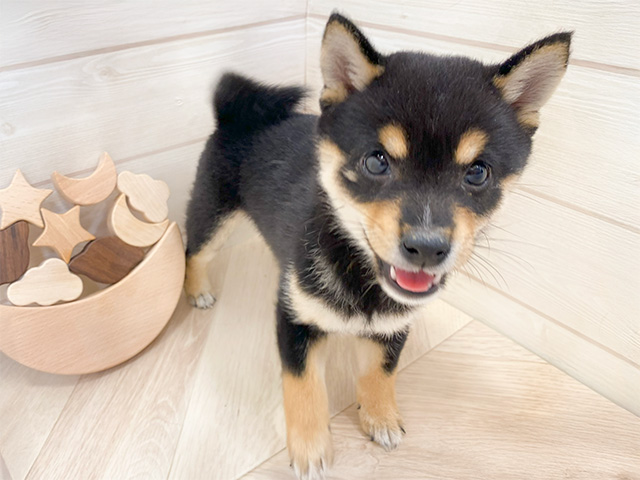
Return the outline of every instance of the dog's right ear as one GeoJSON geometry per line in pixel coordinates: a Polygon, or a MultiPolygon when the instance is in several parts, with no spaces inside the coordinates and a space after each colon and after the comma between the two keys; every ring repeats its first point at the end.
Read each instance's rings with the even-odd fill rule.
{"type": "Polygon", "coordinates": [[[324,87],[321,95],[320,104],[323,109],[329,106],[344,101],[352,92],[362,90],[384,71],[384,57],[375,50],[365,36],[351,21],[339,14],[333,13],[328,20],[323,37],[321,53],[321,67],[324,83],[324,87]]]}

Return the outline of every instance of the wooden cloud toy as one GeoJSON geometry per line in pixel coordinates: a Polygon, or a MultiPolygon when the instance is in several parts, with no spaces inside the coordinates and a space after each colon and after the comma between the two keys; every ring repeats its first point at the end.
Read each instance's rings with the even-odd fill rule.
{"type": "Polygon", "coordinates": [[[51,190],[32,188],[19,170],[9,186],[0,191],[0,284],[9,284],[6,293],[7,300],[0,299],[0,351],[24,365],[50,373],[81,374],[103,370],[128,360],[147,346],[162,330],[172,315],[181,293],[184,276],[184,247],[178,226],[167,219],[168,186],[146,176],[139,186],[140,175],[128,174],[123,176],[134,182],[123,186],[124,192],[114,201],[111,194],[115,189],[118,177],[112,159],[105,152],[94,172],[86,178],[76,179],[54,173],[53,181],[61,196],[75,205],[62,214],[41,207],[41,202],[51,194],[51,190]],[[114,202],[105,222],[110,225],[114,235],[97,238],[80,224],[80,205],[90,205],[107,201],[114,202]],[[152,224],[136,218],[127,205],[127,196],[141,192],[156,199],[139,209],[152,224]],[[29,267],[30,251],[39,248],[50,255],[54,252],[58,258],[48,258],[38,266],[29,267]],[[80,297],[90,279],[105,286],[97,292],[80,297]],[[29,245],[29,223],[44,229],[33,243],[29,245]]]}
{"type": "Polygon", "coordinates": [[[129,203],[131,207],[142,213],[146,220],[156,223],[165,220],[168,214],[168,209],[167,202],[170,193],[167,184],[162,181],[152,179],[149,175],[143,174],[138,175],[125,171],[118,175],[117,185],[119,190],[127,196],[129,203]]]}
{"type": "Polygon", "coordinates": [[[83,288],[82,279],[70,272],[66,262],[56,258],[51,258],[42,263],[39,267],[30,268],[20,280],[11,284],[7,291],[8,298],[15,305],[22,306],[34,303],[41,305],[51,305],[60,301],[73,301],[81,295],[83,288]]]}

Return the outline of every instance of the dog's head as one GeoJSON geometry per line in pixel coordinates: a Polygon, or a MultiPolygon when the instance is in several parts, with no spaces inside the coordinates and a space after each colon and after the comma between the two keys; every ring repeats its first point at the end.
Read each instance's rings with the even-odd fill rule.
{"type": "Polygon", "coordinates": [[[496,209],[506,188],[523,170],[531,149],[531,137],[538,126],[539,110],[556,88],[564,73],[568,62],[571,33],[561,33],[549,36],[525,48],[500,65],[486,65],[463,57],[443,57],[413,52],[399,52],[386,56],[377,52],[362,33],[346,18],[334,13],[328,21],[323,39],[321,61],[324,86],[321,96],[318,154],[320,165],[320,181],[343,227],[370,257],[376,268],[380,286],[393,298],[407,304],[421,303],[437,290],[446,274],[466,261],[471,253],[476,236],[496,209]]]}

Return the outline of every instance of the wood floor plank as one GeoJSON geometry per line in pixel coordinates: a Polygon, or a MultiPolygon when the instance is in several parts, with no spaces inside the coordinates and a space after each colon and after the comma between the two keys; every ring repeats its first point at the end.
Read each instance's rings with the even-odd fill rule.
{"type": "MultiPolygon", "coordinates": [[[[355,404],[332,420],[332,428],[337,454],[329,479],[395,479],[472,480],[482,479],[503,480],[543,480],[558,478],[593,480],[617,479],[640,480],[640,418],[617,406],[548,364],[530,361],[530,354],[486,327],[474,324],[459,332],[443,344],[402,371],[398,379],[398,402],[406,423],[407,436],[398,450],[388,453],[368,440],[359,430],[355,404]],[[473,344],[491,344],[493,353],[481,347],[474,353],[473,344]],[[470,348],[463,352],[458,346],[466,343],[470,348]],[[509,352],[506,357],[499,356],[500,351],[509,352]]],[[[244,480],[293,478],[286,452],[282,451],[246,476],[244,480]]]]}
{"type": "MultiPolygon", "coordinates": [[[[27,478],[32,479],[109,479],[134,478],[165,479],[168,475],[193,386],[194,374],[210,325],[208,315],[194,309],[182,298],[174,315],[165,330],[151,346],[128,362],[106,372],[83,376],[80,380],[27,478]]],[[[213,280],[217,285],[225,275],[226,259],[221,256],[213,280]]]]}
{"type": "Polygon", "coordinates": [[[20,364],[0,352],[0,449],[7,470],[14,480],[23,480],[31,467],[74,389],[79,377],[54,375],[33,370],[20,364]]]}
{"type": "Polygon", "coordinates": [[[12,480],[12,477],[1,453],[0,454],[0,480],[12,480]]]}
{"type": "Polygon", "coordinates": [[[277,388],[280,370],[275,341],[275,329],[273,313],[278,275],[274,260],[261,241],[253,241],[230,248],[229,268],[222,288],[214,292],[218,300],[214,308],[208,312],[211,329],[196,376],[196,382],[169,478],[174,479],[189,479],[200,478],[228,480],[235,477],[264,454],[272,453],[281,448],[282,429],[276,428],[283,422],[277,388]]]}
{"type": "Polygon", "coordinates": [[[438,352],[446,352],[464,355],[472,355],[500,359],[504,361],[508,360],[529,361],[539,363],[547,363],[540,357],[524,349],[514,342],[505,342],[502,336],[496,336],[493,330],[479,322],[475,321],[468,324],[461,331],[447,339],[447,341],[438,346],[438,352]]]}
{"type": "Polygon", "coordinates": [[[588,340],[580,331],[566,329],[561,322],[551,321],[539,312],[522,304],[505,298],[503,293],[463,275],[453,276],[441,297],[462,310],[473,314],[476,318],[527,348],[607,398],[640,416],[640,369],[628,362],[616,353],[588,340]]]}
{"type": "MultiPolygon", "coordinates": [[[[285,444],[279,357],[276,346],[274,309],[278,278],[276,264],[264,242],[257,239],[230,248],[231,256],[224,287],[218,294],[218,301],[211,313],[212,329],[202,357],[191,402],[170,476],[171,480],[201,478],[227,480],[243,474],[283,448],[285,444]]],[[[410,363],[472,320],[443,302],[434,302],[423,319],[416,322],[401,360],[402,364],[410,363]]],[[[336,414],[355,400],[353,373],[356,362],[351,337],[331,336],[329,342],[326,374],[331,413],[336,414]]]]}

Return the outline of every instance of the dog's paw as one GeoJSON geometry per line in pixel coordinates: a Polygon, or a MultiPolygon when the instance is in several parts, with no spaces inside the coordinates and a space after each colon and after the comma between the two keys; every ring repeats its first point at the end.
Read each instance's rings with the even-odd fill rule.
{"type": "Polygon", "coordinates": [[[380,445],[387,451],[391,451],[399,446],[405,433],[400,415],[395,409],[387,411],[382,414],[375,415],[368,411],[364,406],[359,407],[359,414],[361,426],[365,433],[374,441],[380,445]]]}
{"type": "Polygon", "coordinates": [[[317,432],[313,435],[306,434],[288,438],[288,447],[291,459],[291,463],[296,475],[299,480],[323,480],[333,459],[333,449],[330,431],[327,426],[325,431],[317,432]]]}
{"type": "Polygon", "coordinates": [[[212,294],[208,292],[203,292],[198,294],[192,295],[188,295],[188,299],[190,304],[195,307],[199,309],[207,309],[212,308],[216,300],[212,294]]]}

